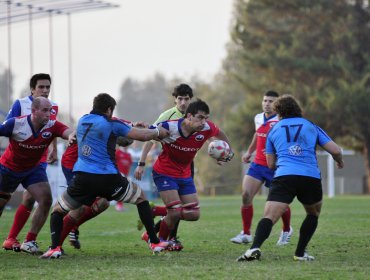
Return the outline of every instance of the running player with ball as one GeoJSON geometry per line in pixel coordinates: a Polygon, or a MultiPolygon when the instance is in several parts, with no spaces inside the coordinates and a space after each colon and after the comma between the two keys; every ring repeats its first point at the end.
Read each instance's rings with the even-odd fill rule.
{"type": "MultiPolygon", "coordinates": [[[[159,233],[159,238],[166,241],[171,231],[179,220],[194,221],[198,220],[200,216],[200,210],[199,201],[194,181],[191,175],[191,163],[197,153],[208,139],[214,137],[224,141],[231,147],[230,143],[225,133],[221,130],[212,122],[208,120],[210,112],[208,105],[203,101],[199,99],[189,104],[183,119],[162,122],[162,127],[169,130],[171,136],[162,140],[162,151],[155,163],[153,167],[153,179],[156,185],[160,195],[167,209],[167,214],[161,222],[159,233]]],[[[231,149],[229,155],[224,158],[218,159],[226,162],[231,160],[233,154],[231,149]]]]}

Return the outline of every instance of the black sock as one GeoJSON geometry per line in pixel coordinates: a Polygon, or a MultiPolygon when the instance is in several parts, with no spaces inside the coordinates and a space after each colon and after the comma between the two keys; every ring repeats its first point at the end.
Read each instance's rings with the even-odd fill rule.
{"type": "Polygon", "coordinates": [[[162,219],[161,219],[156,223],[154,229],[155,227],[155,232],[158,233],[159,232],[162,219]]]}
{"type": "Polygon", "coordinates": [[[296,250],[295,255],[299,257],[303,256],[307,245],[315,232],[318,224],[318,217],[313,215],[307,215],[301,226],[300,231],[299,239],[296,250]]]}
{"type": "Polygon", "coordinates": [[[175,238],[177,237],[177,233],[180,221],[181,220],[178,220],[175,225],[174,227],[175,228],[171,230],[169,237],[169,239],[175,238]]]}
{"type": "Polygon", "coordinates": [[[151,243],[157,244],[161,241],[158,238],[154,229],[154,221],[152,215],[152,211],[148,201],[146,200],[136,205],[138,210],[139,216],[146,229],[147,232],[151,243]]]}
{"type": "Polygon", "coordinates": [[[265,240],[268,238],[271,232],[273,224],[271,219],[266,218],[262,218],[259,222],[257,227],[255,235],[251,249],[258,248],[260,248],[265,240]]]}
{"type": "Polygon", "coordinates": [[[64,214],[59,212],[54,212],[51,214],[50,221],[51,241],[52,241],[51,248],[54,249],[59,245],[60,236],[63,229],[63,220],[64,214]]]}

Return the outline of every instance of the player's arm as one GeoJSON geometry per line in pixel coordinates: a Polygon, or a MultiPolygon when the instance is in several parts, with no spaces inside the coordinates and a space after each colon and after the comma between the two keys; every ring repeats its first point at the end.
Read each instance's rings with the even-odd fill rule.
{"type": "Polygon", "coordinates": [[[268,166],[271,169],[276,169],[276,163],[277,159],[275,154],[266,154],[266,158],[268,166]]]}
{"type": "Polygon", "coordinates": [[[67,130],[66,128],[62,134],[61,138],[66,139],[64,140],[68,140],[69,144],[71,144],[75,142],[76,140],[76,132],[75,130],[71,128],[67,128],[67,130]]]}
{"type": "Polygon", "coordinates": [[[15,122],[15,119],[13,118],[10,119],[5,121],[1,124],[0,125],[0,136],[11,137],[15,122]]]}
{"type": "Polygon", "coordinates": [[[135,140],[143,141],[156,140],[160,140],[165,138],[169,136],[169,131],[161,126],[162,125],[160,125],[153,129],[145,129],[147,128],[141,129],[133,127],[131,129],[127,134],[127,136],[135,140]]]}
{"type": "Polygon", "coordinates": [[[58,160],[57,147],[57,138],[54,138],[52,142],[49,147],[48,155],[47,159],[47,163],[51,164],[58,160]]]}
{"type": "Polygon", "coordinates": [[[249,163],[250,161],[250,159],[253,153],[256,149],[257,143],[257,135],[258,134],[254,133],[252,140],[246,152],[242,157],[242,161],[245,163],[249,163]]]}
{"type": "Polygon", "coordinates": [[[323,149],[329,153],[330,153],[334,160],[336,161],[337,167],[338,168],[340,169],[344,167],[344,164],[342,155],[342,151],[341,148],[333,141],[331,141],[322,146],[323,149]]]}
{"type": "Polygon", "coordinates": [[[6,120],[7,120],[13,117],[17,117],[21,115],[21,108],[19,100],[16,100],[9,111],[5,119],[6,120]]]}
{"type": "Polygon", "coordinates": [[[141,180],[142,176],[144,172],[145,164],[147,156],[151,149],[154,144],[153,142],[149,141],[145,143],[142,149],[142,151],[140,159],[138,164],[139,164],[136,168],[134,172],[134,175],[135,179],[140,180],[141,180]]]}

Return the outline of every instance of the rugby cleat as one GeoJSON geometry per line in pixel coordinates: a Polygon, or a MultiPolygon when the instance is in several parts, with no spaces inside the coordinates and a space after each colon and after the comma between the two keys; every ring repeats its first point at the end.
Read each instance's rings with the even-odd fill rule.
{"type": "Polygon", "coordinates": [[[181,251],[183,249],[183,245],[182,244],[177,238],[178,237],[175,237],[169,240],[169,245],[167,249],[169,251],[181,251]]]}
{"type": "Polygon", "coordinates": [[[244,244],[251,243],[253,239],[251,235],[245,234],[244,235],[244,231],[241,231],[238,235],[230,239],[230,241],[236,244],[244,244]]]}
{"type": "Polygon", "coordinates": [[[295,261],[311,261],[315,260],[314,256],[307,255],[309,254],[306,251],[302,257],[294,256],[293,259],[295,261]]]}
{"type": "Polygon", "coordinates": [[[7,238],[3,243],[2,248],[5,250],[12,250],[16,252],[20,252],[21,250],[21,245],[17,239],[15,238],[7,238]]]}
{"type": "Polygon", "coordinates": [[[287,232],[281,231],[281,233],[276,245],[281,246],[286,245],[290,242],[290,238],[291,238],[293,232],[293,228],[291,226],[289,232],[287,232]]]}
{"type": "Polygon", "coordinates": [[[164,241],[160,241],[160,242],[156,244],[148,242],[149,247],[150,249],[153,253],[154,254],[158,254],[163,251],[167,249],[168,249],[169,243],[170,242],[164,241]]]}
{"type": "Polygon", "coordinates": [[[31,254],[36,254],[40,253],[38,245],[36,241],[32,240],[30,241],[24,241],[20,247],[21,251],[31,254]]]}
{"type": "Polygon", "coordinates": [[[59,246],[53,249],[49,248],[47,252],[40,256],[40,259],[56,259],[61,257],[63,253],[63,251],[61,247],[59,246]]]}
{"type": "Polygon", "coordinates": [[[249,249],[241,256],[237,259],[238,262],[249,261],[260,260],[261,254],[261,252],[259,248],[255,248],[253,249],[249,249]]]}
{"type": "Polygon", "coordinates": [[[71,230],[69,234],[69,239],[70,245],[74,247],[75,249],[79,249],[81,248],[81,244],[79,240],[79,230],[76,228],[75,228],[71,230]]]}

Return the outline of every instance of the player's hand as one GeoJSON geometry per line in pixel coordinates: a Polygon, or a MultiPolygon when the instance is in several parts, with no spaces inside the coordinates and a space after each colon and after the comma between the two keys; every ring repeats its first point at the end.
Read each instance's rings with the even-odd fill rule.
{"type": "Polygon", "coordinates": [[[156,128],[158,129],[159,133],[159,134],[157,138],[160,140],[164,139],[170,136],[170,132],[167,129],[163,128],[161,122],[156,128]]]}
{"type": "Polygon", "coordinates": [[[222,165],[227,162],[231,161],[234,156],[234,152],[232,151],[230,151],[226,157],[223,157],[217,160],[217,163],[218,165],[222,165]]]}
{"type": "Polygon", "coordinates": [[[137,166],[134,172],[134,178],[138,180],[141,180],[142,178],[142,176],[144,172],[144,166],[137,166]]]}
{"type": "Polygon", "coordinates": [[[242,157],[242,162],[246,163],[250,163],[251,161],[250,159],[252,154],[251,154],[248,152],[246,152],[242,157]]]}
{"type": "Polygon", "coordinates": [[[47,163],[49,164],[52,164],[58,160],[57,150],[53,148],[52,147],[49,151],[47,159],[47,163]]]}
{"type": "Polygon", "coordinates": [[[77,141],[76,134],[76,130],[74,130],[68,137],[68,146],[72,146],[71,145],[76,143],[77,141]]]}

